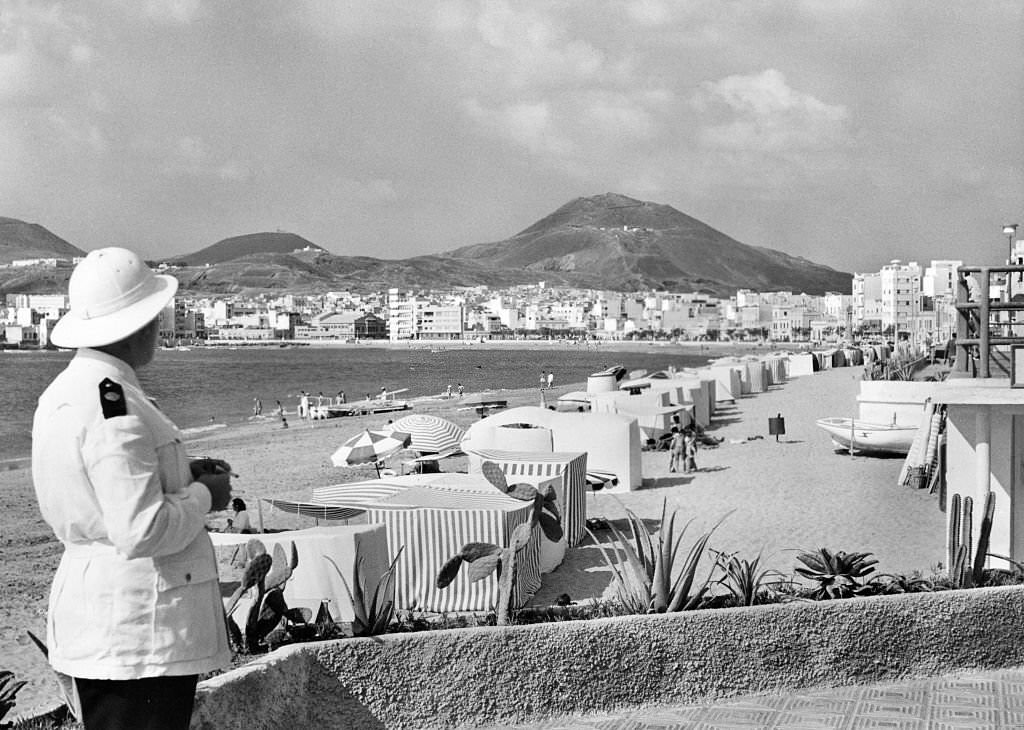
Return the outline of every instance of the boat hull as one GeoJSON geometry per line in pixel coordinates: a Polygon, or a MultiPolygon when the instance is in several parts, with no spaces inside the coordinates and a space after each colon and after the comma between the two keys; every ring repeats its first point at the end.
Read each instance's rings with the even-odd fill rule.
{"type": "Polygon", "coordinates": [[[816,421],[816,425],[828,434],[837,448],[850,449],[852,444],[853,450],[863,453],[872,453],[906,455],[910,449],[918,429],[914,427],[873,423],[846,418],[825,418],[816,421]]]}

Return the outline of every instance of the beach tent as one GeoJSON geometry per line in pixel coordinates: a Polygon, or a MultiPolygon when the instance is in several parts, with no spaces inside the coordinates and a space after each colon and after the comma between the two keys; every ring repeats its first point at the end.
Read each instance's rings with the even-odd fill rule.
{"type": "Polygon", "coordinates": [[[590,394],[584,391],[572,391],[559,396],[557,402],[557,409],[565,411],[577,411],[581,408],[586,411],[591,409],[590,401],[591,397],[590,394]]]}
{"type": "MultiPolygon", "coordinates": [[[[498,585],[495,573],[477,582],[470,581],[468,571],[462,570],[452,584],[443,590],[436,587],[436,578],[442,566],[468,543],[479,542],[507,546],[514,527],[530,520],[534,503],[515,499],[499,492],[483,476],[459,474],[391,476],[385,479],[313,488],[313,501],[345,507],[360,507],[366,510],[366,521],[386,525],[389,561],[403,548],[396,567],[395,605],[399,608],[435,612],[490,610],[497,602],[498,585]]],[[[530,542],[517,555],[518,564],[512,602],[515,608],[524,605],[540,587],[541,544],[539,528],[534,528],[530,542]]]]}
{"type": "Polygon", "coordinates": [[[788,375],[791,377],[798,377],[811,374],[819,370],[815,356],[811,353],[797,353],[789,356],[789,370],[788,375]]]}
{"type": "Polygon", "coordinates": [[[492,449],[469,452],[469,474],[481,474],[483,462],[492,462],[501,469],[509,483],[528,483],[540,488],[554,481],[558,507],[561,515],[565,542],[570,548],[576,545],[584,538],[586,519],[587,466],[587,454],[579,452],[526,452],[492,449]]]}
{"type": "Polygon", "coordinates": [[[737,363],[725,363],[717,362],[707,368],[716,381],[716,402],[733,402],[742,396],[742,390],[741,365],[737,363]]]}
{"type": "MultiPolygon", "coordinates": [[[[367,586],[374,586],[390,564],[385,526],[381,524],[362,524],[345,526],[327,526],[270,533],[246,534],[209,532],[212,541],[217,548],[243,549],[248,541],[255,538],[263,543],[269,554],[273,554],[275,545],[281,545],[287,557],[291,554],[291,543],[295,545],[299,563],[285,586],[283,595],[290,608],[306,607],[315,615],[324,598],[330,599],[330,610],[336,620],[353,621],[354,612],[346,590],[335,569],[325,557],[330,556],[342,571],[350,585],[354,585],[353,574],[356,550],[363,561],[359,572],[365,577],[367,586]]],[[[251,599],[242,599],[234,618],[243,625],[251,599]]]]}
{"type": "Polygon", "coordinates": [[[564,413],[538,407],[528,406],[508,409],[477,421],[468,428],[462,446],[464,451],[490,449],[511,450],[508,445],[507,435],[512,429],[500,428],[503,424],[526,423],[549,429],[552,437],[552,447],[547,451],[566,452],[585,452],[587,456],[587,469],[613,473],[618,480],[618,484],[606,488],[606,491],[627,491],[640,488],[642,480],[640,430],[635,417],[613,413],[564,413]]]}
{"type": "Polygon", "coordinates": [[[782,384],[787,380],[788,358],[782,355],[770,355],[763,358],[768,370],[770,378],[770,383],[778,385],[782,384]]]}
{"type": "Polygon", "coordinates": [[[752,358],[746,358],[744,362],[750,385],[750,390],[751,394],[756,394],[764,392],[767,388],[767,383],[766,368],[764,364],[760,359],[752,358]]]}

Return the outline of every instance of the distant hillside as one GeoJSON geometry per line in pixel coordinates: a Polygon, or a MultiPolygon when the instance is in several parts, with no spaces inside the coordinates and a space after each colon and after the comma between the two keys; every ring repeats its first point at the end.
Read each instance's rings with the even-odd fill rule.
{"type": "Polygon", "coordinates": [[[175,261],[183,261],[193,266],[217,264],[259,254],[290,254],[295,251],[310,248],[319,251],[326,251],[297,234],[284,232],[262,232],[227,238],[193,253],[181,256],[173,257],[175,261]]]}
{"type": "MultiPolygon", "coordinates": [[[[442,253],[395,260],[335,255],[297,234],[280,232],[256,233],[225,239],[193,253],[166,259],[185,291],[195,294],[258,294],[262,292],[320,293],[331,290],[378,291],[393,287],[420,290],[484,285],[493,288],[544,281],[550,286],[632,291],[656,289],[700,292],[715,296],[729,296],[741,287],[761,291],[788,290],[818,295],[827,291],[850,293],[852,275],[775,250],[746,245],[667,205],[641,201],[618,194],[610,193],[571,201],[510,238],[494,243],[481,243],[442,253]]],[[[0,217],[0,262],[49,255],[79,256],[84,253],[40,227],[0,217]]],[[[49,270],[0,270],[0,292],[66,290],[66,272],[49,270]]]]}
{"type": "Polygon", "coordinates": [[[440,255],[453,260],[487,262],[489,266],[532,271],[539,278],[556,273],[604,281],[606,288],[623,290],[664,289],[727,295],[742,287],[757,290],[788,290],[818,294],[828,291],[850,292],[852,275],[768,248],[748,246],[669,206],[641,201],[618,194],[607,194],[573,200],[514,236],[503,241],[467,246],[440,255]]]}
{"type": "Polygon", "coordinates": [[[0,217],[0,263],[9,263],[15,260],[38,258],[72,258],[86,255],[82,251],[38,224],[32,224],[13,218],[0,217]]]}

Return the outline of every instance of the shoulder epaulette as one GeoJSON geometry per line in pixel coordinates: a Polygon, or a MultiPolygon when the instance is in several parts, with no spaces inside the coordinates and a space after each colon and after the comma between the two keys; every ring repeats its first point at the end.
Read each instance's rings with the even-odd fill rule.
{"type": "Polygon", "coordinates": [[[104,418],[104,420],[127,415],[127,405],[123,388],[121,385],[106,377],[100,382],[99,387],[100,401],[104,418]]]}

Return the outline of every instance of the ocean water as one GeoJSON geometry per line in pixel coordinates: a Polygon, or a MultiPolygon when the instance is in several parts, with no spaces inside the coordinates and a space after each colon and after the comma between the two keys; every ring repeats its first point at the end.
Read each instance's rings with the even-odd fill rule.
{"type": "MultiPolygon", "coordinates": [[[[333,396],[342,389],[350,402],[378,393],[383,386],[389,390],[408,389],[398,398],[410,399],[441,394],[449,383],[455,388],[461,383],[468,394],[538,387],[541,370],[555,372],[555,386],[586,382],[587,375],[613,365],[650,370],[701,366],[711,357],[726,355],[725,351],[679,354],[677,349],[654,346],[643,352],[626,352],[598,346],[558,347],[532,346],[517,350],[459,345],[434,352],[427,348],[327,347],[204,349],[158,351],[153,362],[139,373],[141,384],[179,426],[184,429],[242,422],[252,414],[253,397],[261,397],[265,414],[273,411],[279,399],[287,411],[295,411],[300,391],[333,396]]],[[[70,352],[0,351],[0,462],[29,455],[32,416],[38,396],[73,356],[70,352]]]]}

